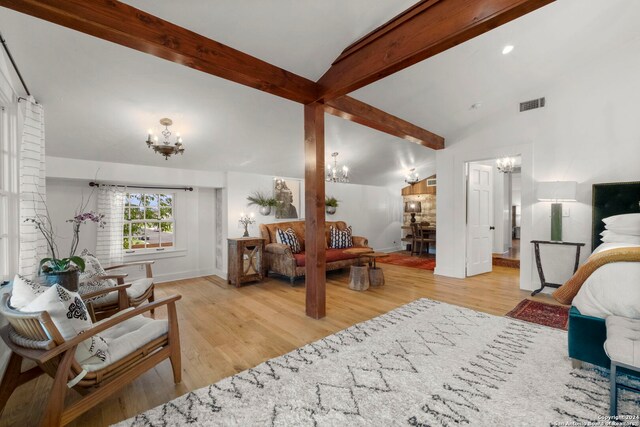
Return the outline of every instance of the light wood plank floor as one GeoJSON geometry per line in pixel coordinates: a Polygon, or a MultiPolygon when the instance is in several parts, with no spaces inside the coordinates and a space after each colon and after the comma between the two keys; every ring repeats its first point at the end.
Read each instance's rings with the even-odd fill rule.
{"type": "MultiPolygon", "coordinates": [[[[327,317],[321,320],[313,320],[304,315],[305,290],[301,283],[292,288],[285,279],[269,278],[263,282],[236,289],[215,276],[178,281],[158,285],[156,295],[161,296],[178,293],[184,297],[178,305],[183,361],[183,380],[181,384],[173,384],[170,363],[165,361],[107,400],[75,421],[75,426],[103,426],[123,420],[190,391],[210,384],[352,325],[379,315],[418,298],[425,297],[497,315],[504,315],[523,299],[528,297],[528,293],[518,289],[518,269],[494,267],[494,272],[462,280],[436,276],[429,271],[384,264],[387,285],[364,292],[351,291],[347,288],[348,270],[329,273],[327,284],[327,317]]],[[[0,420],[0,426],[18,425],[22,426],[35,425],[41,414],[52,380],[44,376],[19,388],[11,398],[0,420]]],[[[548,295],[538,295],[534,299],[553,303],[548,295]]],[[[166,310],[161,310],[155,316],[166,317],[166,310]]]]}

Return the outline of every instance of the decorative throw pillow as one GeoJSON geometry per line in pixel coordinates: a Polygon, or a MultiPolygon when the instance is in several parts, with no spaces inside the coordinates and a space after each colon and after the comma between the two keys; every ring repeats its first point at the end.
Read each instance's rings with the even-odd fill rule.
{"type": "MultiPolygon", "coordinates": [[[[48,288],[35,299],[19,311],[26,312],[36,312],[47,311],[56,327],[65,340],[70,340],[93,326],[92,322],[86,307],[79,294],[68,290],[56,284],[48,288]]],[[[94,356],[106,360],[108,349],[107,342],[98,334],[84,341],[76,348],[76,361],[82,361],[94,356]]]]}
{"type": "MultiPolygon", "coordinates": [[[[98,259],[86,249],[80,254],[85,263],[85,270],[79,274],[79,285],[78,292],[82,295],[116,286],[117,282],[113,279],[101,280],[97,280],[98,277],[107,275],[106,271],[102,267],[98,259]]],[[[95,303],[106,302],[117,299],[117,294],[113,292],[103,296],[91,299],[91,301],[95,303]]]]}
{"type": "Polygon", "coordinates": [[[36,297],[45,292],[49,288],[29,279],[17,274],[14,278],[12,293],[10,301],[11,306],[19,310],[33,301],[36,297]]]}
{"type": "Polygon", "coordinates": [[[292,253],[296,254],[301,252],[301,246],[299,241],[295,232],[292,228],[288,228],[288,229],[284,231],[277,227],[276,232],[276,239],[277,243],[284,244],[288,245],[291,249],[292,253]]]}
{"type": "Polygon", "coordinates": [[[330,243],[329,247],[332,249],[340,249],[349,248],[353,247],[352,230],[351,226],[350,226],[344,230],[340,230],[333,226],[330,226],[330,243]]]}

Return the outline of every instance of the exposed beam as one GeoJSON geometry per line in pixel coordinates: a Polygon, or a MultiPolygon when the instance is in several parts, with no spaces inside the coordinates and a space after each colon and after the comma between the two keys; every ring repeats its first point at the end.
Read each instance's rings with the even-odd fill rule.
{"type": "Polygon", "coordinates": [[[306,290],[306,314],[311,317],[317,319],[324,317],[326,313],[326,261],[325,246],[326,242],[325,229],[325,216],[324,137],[324,105],[317,103],[304,105],[305,159],[305,246],[306,272],[305,280],[306,290]]]}
{"type": "Polygon", "coordinates": [[[0,0],[0,5],[75,30],[180,64],[300,103],[309,103],[317,99],[317,86],[314,82],[249,55],[121,2],[112,0],[0,0]]]}
{"type": "Polygon", "coordinates": [[[348,96],[343,96],[325,102],[325,111],[328,113],[392,135],[436,150],[444,149],[444,138],[390,114],[348,96]]]}
{"type": "MultiPolygon", "coordinates": [[[[100,0],[91,1],[75,0],[0,0],[0,5],[75,30],[177,63],[294,101],[306,104],[318,98],[320,86],[309,80],[225,45],[183,28],[148,13],[118,1],[100,0]]],[[[431,148],[442,148],[441,138],[427,131],[361,102],[347,98],[334,101],[327,111],[332,114],[431,148]]]]}
{"type": "Polygon", "coordinates": [[[320,100],[333,99],[347,94],[466,41],[550,3],[555,0],[423,0],[350,46],[340,55],[318,82],[322,86],[320,100]]]}

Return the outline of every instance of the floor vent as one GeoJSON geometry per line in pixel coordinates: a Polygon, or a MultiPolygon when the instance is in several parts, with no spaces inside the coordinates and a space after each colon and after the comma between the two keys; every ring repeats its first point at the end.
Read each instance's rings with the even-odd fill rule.
{"type": "Polygon", "coordinates": [[[523,102],[520,103],[520,112],[522,112],[534,109],[541,108],[545,106],[545,98],[543,97],[541,98],[540,98],[523,102]]]}

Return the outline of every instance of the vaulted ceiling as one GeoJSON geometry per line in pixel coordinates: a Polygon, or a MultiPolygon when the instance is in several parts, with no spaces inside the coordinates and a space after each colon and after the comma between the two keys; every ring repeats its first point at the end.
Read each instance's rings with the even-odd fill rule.
{"type": "MultiPolygon", "coordinates": [[[[33,94],[46,108],[47,153],[54,156],[205,170],[230,170],[301,177],[304,171],[302,105],[2,8],[0,12],[0,27],[33,94]],[[183,134],[187,149],[185,156],[165,160],[144,147],[145,130],[167,115],[174,120],[174,128],[183,134]]],[[[636,0],[561,0],[353,93],[354,97],[444,136],[448,143],[455,143],[455,136],[465,128],[515,105],[524,98],[539,96],[557,75],[585,65],[629,38],[638,37],[636,25],[640,16],[640,6],[636,0]],[[503,45],[512,44],[516,47],[510,55],[501,55],[503,45]],[[480,110],[470,110],[471,103],[482,102],[480,110]]],[[[414,1],[372,0],[274,1],[170,1],[132,0],[126,3],[315,81],[346,46],[413,4],[414,1]]],[[[326,152],[340,151],[340,160],[348,163],[353,171],[353,182],[383,185],[401,182],[403,169],[416,166],[426,174],[434,160],[434,151],[332,116],[327,116],[326,152]]]]}

